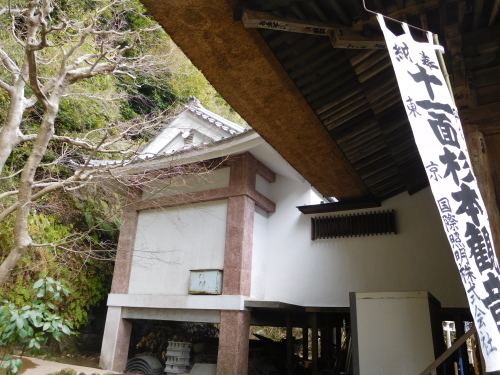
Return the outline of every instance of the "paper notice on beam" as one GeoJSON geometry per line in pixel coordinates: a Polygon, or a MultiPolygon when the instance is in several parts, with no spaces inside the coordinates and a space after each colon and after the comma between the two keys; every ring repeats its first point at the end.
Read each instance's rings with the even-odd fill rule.
{"type": "Polygon", "coordinates": [[[438,46],[433,45],[429,36],[430,43],[422,43],[414,41],[409,32],[408,26],[403,24],[404,34],[396,36],[386,28],[383,16],[378,15],[378,19],[383,31],[396,75],[403,101],[419,152],[428,176],[433,194],[467,295],[472,315],[479,334],[480,344],[488,372],[500,370],[500,269],[496,258],[487,215],[471,165],[460,120],[439,65],[435,51],[438,46]]]}

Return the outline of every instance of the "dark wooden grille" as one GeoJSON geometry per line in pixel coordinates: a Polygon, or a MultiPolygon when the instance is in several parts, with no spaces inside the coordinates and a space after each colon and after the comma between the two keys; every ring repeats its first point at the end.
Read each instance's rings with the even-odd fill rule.
{"type": "Polygon", "coordinates": [[[389,211],[385,211],[336,216],[330,216],[311,218],[311,240],[321,239],[343,237],[361,236],[396,233],[395,213],[393,209],[389,211]]]}

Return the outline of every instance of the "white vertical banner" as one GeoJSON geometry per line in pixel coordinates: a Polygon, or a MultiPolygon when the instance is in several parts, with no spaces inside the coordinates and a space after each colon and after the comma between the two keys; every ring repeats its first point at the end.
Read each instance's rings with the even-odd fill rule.
{"type": "Polygon", "coordinates": [[[393,64],[403,101],[420,155],[427,172],[431,187],[467,296],[472,314],[480,339],[480,343],[486,364],[486,372],[500,371],[500,271],[496,257],[486,210],[478,188],[477,181],[473,173],[459,116],[438,63],[435,49],[443,48],[432,43],[432,34],[428,33],[429,43],[414,42],[407,24],[403,24],[404,34],[396,36],[387,28],[383,17],[379,13],[377,17],[385,37],[387,47],[393,64]]]}

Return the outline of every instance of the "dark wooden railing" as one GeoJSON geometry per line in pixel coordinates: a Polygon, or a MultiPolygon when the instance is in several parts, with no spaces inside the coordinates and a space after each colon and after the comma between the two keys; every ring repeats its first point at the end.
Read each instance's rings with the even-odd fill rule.
{"type": "Polygon", "coordinates": [[[457,339],[453,345],[449,348],[441,355],[430,365],[419,375],[429,375],[433,371],[440,365],[452,354],[470,337],[478,330],[474,327],[468,331],[458,339],[457,339]]]}

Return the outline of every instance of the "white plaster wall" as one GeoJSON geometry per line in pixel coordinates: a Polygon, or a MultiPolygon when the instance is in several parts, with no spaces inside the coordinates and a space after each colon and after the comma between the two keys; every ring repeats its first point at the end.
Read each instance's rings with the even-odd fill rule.
{"type": "Polygon", "coordinates": [[[190,175],[183,175],[168,179],[149,182],[145,188],[142,198],[144,200],[165,196],[169,196],[213,189],[225,187],[229,186],[230,167],[227,167],[203,173],[190,175]]]}
{"type": "MultiPolygon", "coordinates": [[[[276,182],[270,185],[270,197],[277,205],[276,212],[268,215],[266,260],[266,271],[263,275],[265,299],[304,305],[331,306],[349,306],[348,292],[364,292],[428,290],[446,307],[467,307],[465,294],[430,191],[426,189],[412,196],[404,193],[385,201],[380,209],[395,209],[398,229],[398,234],[374,236],[342,238],[311,241],[310,236],[310,215],[301,214],[296,206],[311,204],[310,184],[293,181],[278,175],[276,182]]],[[[347,213],[378,210],[379,209],[351,211],[347,213]]]]}
{"type": "Polygon", "coordinates": [[[130,281],[129,294],[145,294],[188,295],[189,270],[198,269],[223,269],[227,208],[227,200],[181,206],[167,209],[146,210],[140,212],[130,281]]]}
{"type": "Polygon", "coordinates": [[[263,178],[259,175],[257,175],[256,178],[256,190],[260,193],[267,197],[269,197],[270,193],[270,183],[268,182],[263,178]]]}

